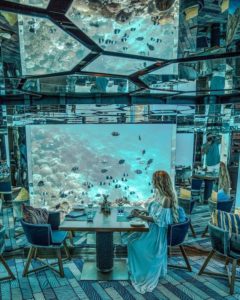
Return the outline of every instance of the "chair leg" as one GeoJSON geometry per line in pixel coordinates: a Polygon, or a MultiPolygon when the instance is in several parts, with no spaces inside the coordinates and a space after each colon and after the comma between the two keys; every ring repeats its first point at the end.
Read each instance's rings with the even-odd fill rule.
{"type": "Polygon", "coordinates": [[[66,239],[63,243],[64,248],[66,255],[67,259],[69,259],[70,261],[71,257],[71,256],[68,248],[66,243],[66,239]]]}
{"type": "Polygon", "coordinates": [[[179,245],[179,247],[181,251],[183,257],[185,261],[187,268],[191,273],[192,271],[192,269],[187,256],[183,246],[181,245],[179,245]]]}
{"type": "Polygon", "coordinates": [[[201,275],[204,271],[208,264],[210,260],[213,256],[215,254],[215,250],[211,250],[211,251],[206,259],[199,272],[198,275],[201,275]]]}
{"type": "Polygon", "coordinates": [[[208,231],[208,224],[204,230],[204,232],[203,232],[201,237],[203,238],[203,236],[204,238],[208,231]]]}
{"type": "Polygon", "coordinates": [[[37,257],[37,253],[38,249],[36,247],[33,254],[33,258],[36,259],[37,257]]]}
{"type": "Polygon", "coordinates": [[[27,275],[30,264],[35,251],[34,247],[31,246],[30,250],[29,251],[26,264],[24,268],[23,274],[23,278],[24,277],[27,275]]]}
{"type": "Polygon", "coordinates": [[[64,271],[63,266],[61,253],[61,249],[59,248],[57,248],[56,251],[57,251],[57,255],[59,268],[60,276],[63,277],[64,277],[64,271]]]}
{"type": "MultiPolygon", "coordinates": [[[[8,273],[9,277],[9,279],[15,279],[15,277],[8,265],[6,261],[5,260],[1,254],[0,256],[0,260],[8,273]]],[[[4,278],[2,278],[2,280],[4,279],[8,279],[8,277],[4,278]]]]}
{"type": "Polygon", "coordinates": [[[230,261],[231,260],[227,257],[226,256],[225,267],[228,266],[228,265],[230,261]]]}
{"type": "Polygon", "coordinates": [[[194,238],[196,238],[197,237],[194,229],[191,222],[189,223],[190,229],[194,238]]]}
{"type": "Polygon", "coordinates": [[[236,272],[237,260],[235,259],[233,259],[232,264],[232,273],[231,278],[230,291],[231,296],[234,292],[234,288],[235,282],[236,272]]]}

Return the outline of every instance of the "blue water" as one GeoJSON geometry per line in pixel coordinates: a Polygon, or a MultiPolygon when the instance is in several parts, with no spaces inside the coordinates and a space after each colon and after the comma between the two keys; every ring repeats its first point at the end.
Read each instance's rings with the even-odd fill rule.
{"type": "Polygon", "coordinates": [[[142,201],[151,196],[152,192],[151,178],[154,171],[162,169],[171,172],[171,157],[172,139],[175,126],[167,124],[122,125],[98,125],[84,124],[82,125],[39,125],[31,127],[31,146],[33,185],[33,191],[37,204],[39,205],[39,196],[43,190],[47,192],[48,204],[52,205],[64,196],[68,200],[73,202],[84,200],[102,201],[102,194],[108,194],[111,201],[121,197],[125,197],[130,201],[142,201]],[[44,181],[44,186],[39,187],[39,180],[44,181]]]}

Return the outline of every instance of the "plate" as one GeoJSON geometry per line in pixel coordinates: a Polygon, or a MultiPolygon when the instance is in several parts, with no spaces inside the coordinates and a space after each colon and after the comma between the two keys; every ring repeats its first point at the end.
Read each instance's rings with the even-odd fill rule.
{"type": "Polygon", "coordinates": [[[72,209],[75,211],[83,211],[86,209],[82,206],[78,205],[74,205],[72,209]]]}
{"type": "Polygon", "coordinates": [[[144,221],[140,221],[134,220],[135,221],[131,221],[130,224],[131,226],[138,227],[144,227],[145,226],[145,222],[144,221]]]}

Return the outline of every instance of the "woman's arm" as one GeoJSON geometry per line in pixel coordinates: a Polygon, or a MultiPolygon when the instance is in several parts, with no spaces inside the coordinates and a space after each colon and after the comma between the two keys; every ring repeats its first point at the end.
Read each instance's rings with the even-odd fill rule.
{"type": "Polygon", "coordinates": [[[153,217],[141,215],[138,216],[138,217],[145,221],[151,222],[155,222],[154,221],[153,217]]]}

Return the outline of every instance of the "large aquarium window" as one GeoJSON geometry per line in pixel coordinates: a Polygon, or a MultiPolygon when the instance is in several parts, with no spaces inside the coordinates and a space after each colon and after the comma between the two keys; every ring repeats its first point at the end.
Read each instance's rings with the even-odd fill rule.
{"type": "Polygon", "coordinates": [[[171,166],[172,158],[172,142],[175,138],[176,126],[172,124],[107,125],[80,124],[82,125],[37,125],[27,126],[28,145],[31,156],[29,163],[29,172],[31,203],[35,206],[46,206],[51,207],[63,200],[67,200],[73,204],[92,201],[97,202],[102,201],[102,194],[109,194],[109,200],[113,201],[121,197],[126,197],[130,203],[143,202],[152,195],[152,175],[154,171],[161,169],[165,170],[172,174],[171,166]]]}

